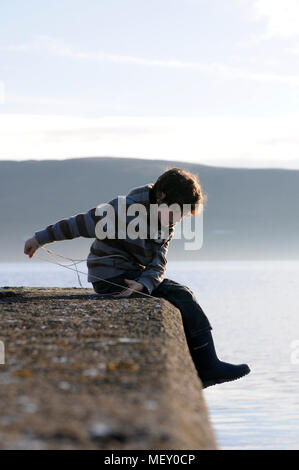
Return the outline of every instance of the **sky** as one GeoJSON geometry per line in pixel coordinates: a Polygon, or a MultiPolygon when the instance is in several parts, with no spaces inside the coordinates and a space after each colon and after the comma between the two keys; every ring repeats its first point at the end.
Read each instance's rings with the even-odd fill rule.
{"type": "Polygon", "coordinates": [[[0,3],[0,160],[57,159],[98,156],[125,157],[186,161],[212,165],[243,167],[299,168],[299,0],[135,0],[52,0],[48,3],[37,0],[7,0],[0,3]]]}

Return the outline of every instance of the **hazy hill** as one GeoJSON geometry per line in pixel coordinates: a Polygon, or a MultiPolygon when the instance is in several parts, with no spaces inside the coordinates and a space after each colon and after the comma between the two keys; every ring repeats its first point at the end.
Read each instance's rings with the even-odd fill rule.
{"type": "MultiPolygon", "coordinates": [[[[31,161],[0,161],[0,212],[1,216],[0,253],[1,261],[21,261],[25,259],[23,252],[24,241],[35,232],[62,218],[66,218],[89,209],[118,195],[125,195],[132,187],[155,181],[168,165],[188,169],[197,174],[209,199],[204,214],[204,241],[203,248],[196,252],[182,250],[183,241],[175,240],[170,244],[169,259],[207,259],[224,258],[228,259],[299,258],[299,171],[272,169],[243,169],[223,168],[173,161],[101,157],[63,160],[31,161]]],[[[55,250],[81,258],[86,257],[92,240],[81,238],[75,240],[55,243],[55,250]]]]}

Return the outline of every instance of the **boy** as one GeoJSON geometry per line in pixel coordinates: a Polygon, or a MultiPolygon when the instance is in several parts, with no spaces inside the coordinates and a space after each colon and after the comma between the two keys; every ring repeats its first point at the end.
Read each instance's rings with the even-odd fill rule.
{"type": "Polygon", "coordinates": [[[92,283],[94,290],[101,296],[108,295],[113,298],[128,297],[139,297],[145,294],[166,299],[180,310],[188,347],[195,366],[204,388],[217,384],[238,379],[251,372],[247,364],[235,365],[220,361],[216,353],[211,332],[212,328],[205,314],[198,303],[194,293],[186,286],[164,277],[167,261],[166,257],[169,243],[174,234],[174,225],[186,215],[185,205],[189,205],[191,215],[197,215],[197,210],[203,203],[205,198],[196,175],[179,168],[170,168],[161,175],[156,182],[133,188],[125,198],[125,214],[124,219],[119,219],[118,197],[108,202],[117,216],[114,220],[115,238],[103,238],[98,236],[97,224],[103,220],[94,207],[85,213],[61,220],[43,230],[35,232],[35,236],[25,243],[24,253],[32,257],[39,246],[55,241],[75,238],[81,236],[95,239],[91,246],[87,260],[88,272],[88,281],[92,283]],[[118,224],[119,220],[124,223],[126,229],[133,218],[127,214],[128,207],[137,203],[145,208],[145,220],[148,238],[137,238],[117,236],[120,232],[118,224]],[[151,231],[150,209],[160,207],[169,207],[173,204],[179,207],[178,211],[170,209],[167,214],[166,221],[160,217],[163,212],[158,211],[158,235],[163,235],[167,228],[168,237],[156,237],[151,231]]]}

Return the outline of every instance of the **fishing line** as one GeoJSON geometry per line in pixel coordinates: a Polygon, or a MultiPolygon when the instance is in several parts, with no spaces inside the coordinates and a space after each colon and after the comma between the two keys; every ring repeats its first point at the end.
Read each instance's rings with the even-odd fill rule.
{"type": "MultiPolygon", "coordinates": [[[[83,262],[87,261],[87,259],[73,259],[62,255],[52,250],[48,249],[43,246],[40,246],[47,254],[61,258],[72,262],[68,264],[70,265],[62,264],[55,260],[55,261],[40,257],[39,255],[34,255],[35,258],[39,258],[43,261],[49,262],[71,270],[77,273],[78,281],[81,287],[83,288],[79,274],[89,275],[88,273],[78,270],[77,265],[83,262]],[[74,269],[70,266],[75,266],[75,269],[74,269]]],[[[98,280],[123,288],[125,287],[124,291],[125,290],[129,289],[142,295],[140,296],[145,296],[153,298],[154,296],[137,290],[131,287],[122,285],[99,277],[99,276],[92,275],[92,277],[98,280]]],[[[104,294],[99,295],[114,295],[109,293],[104,294]]],[[[111,257],[113,255],[107,255],[107,257],[111,257]]]]}

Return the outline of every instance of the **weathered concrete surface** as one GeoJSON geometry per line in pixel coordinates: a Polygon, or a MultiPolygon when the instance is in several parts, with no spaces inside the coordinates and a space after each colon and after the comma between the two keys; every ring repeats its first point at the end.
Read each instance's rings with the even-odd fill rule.
{"type": "Polygon", "coordinates": [[[214,449],[216,446],[201,388],[185,339],[180,312],[166,300],[153,298],[101,300],[92,289],[64,288],[6,288],[0,290],[0,314],[1,322],[0,339],[5,343],[6,365],[0,365],[0,449],[214,449]]]}

